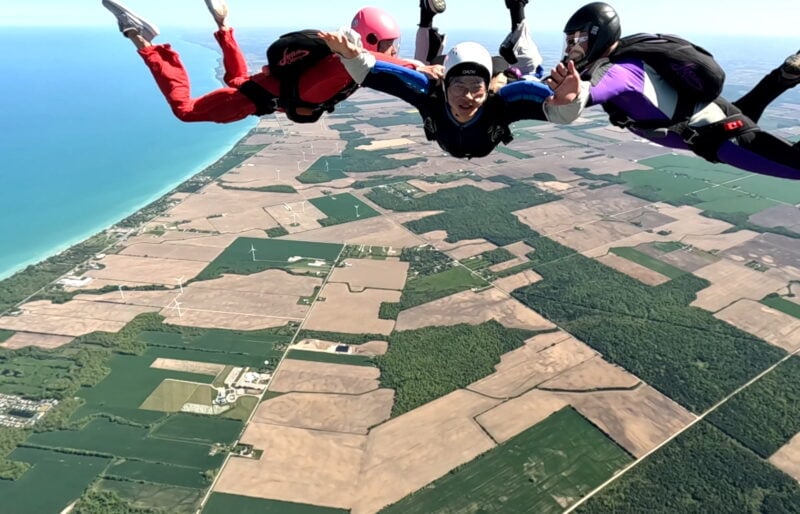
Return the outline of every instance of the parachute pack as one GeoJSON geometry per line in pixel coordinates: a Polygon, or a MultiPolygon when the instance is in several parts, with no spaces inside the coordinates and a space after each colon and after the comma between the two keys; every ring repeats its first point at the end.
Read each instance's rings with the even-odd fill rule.
{"type": "MultiPolygon", "coordinates": [[[[680,122],[683,118],[691,116],[695,104],[712,101],[721,95],[726,73],[707,50],[677,36],[666,34],[647,34],[641,33],[621,38],[618,46],[607,59],[613,63],[632,58],[639,59],[652,68],[669,84],[677,91],[679,100],[674,119],[669,122],[680,122]]],[[[648,122],[635,123],[639,128],[655,128],[668,126],[672,123],[657,122],[649,127],[642,126],[648,122]]],[[[617,123],[612,116],[612,122],[617,123]]]]}
{"type": "Polygon", "coordinates": [[[352,94],[358,86],[354,83],[349,87],[341,91],[323,104],[317,104],[304,101],[300,97],[299,85],[301,77],[305,71],[311,68],[333,53],[325,42],[318,35],[318,30],[303,30],[283,34],[267,48],[267,56],[270,73],[281,81],[281,89],[277,101],[251,80],[239,90],[257,104],[259,115],[274,112],[275,107],[282,107],[291,121],[302,123],[312,123],[317,121],[324,112],[333,112],[335,105],[352,94]],[[299,114],[296,108],[308,108],[314,112],[309,115],[299,114]]]}

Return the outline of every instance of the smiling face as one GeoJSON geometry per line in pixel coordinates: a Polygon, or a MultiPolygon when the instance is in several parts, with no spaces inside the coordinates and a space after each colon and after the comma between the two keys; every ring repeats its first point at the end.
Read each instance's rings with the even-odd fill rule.
{"type": "Polygon", "coordinates": [[[448,85],[446,90],[447,102],[451,112],[457,121],[461,123],[466,123],[472,119],[486,100],[487,96],[487,89],[485,81],[479,77],[469,76],[471,77],[457,77],[451,80],[448,85]]]}

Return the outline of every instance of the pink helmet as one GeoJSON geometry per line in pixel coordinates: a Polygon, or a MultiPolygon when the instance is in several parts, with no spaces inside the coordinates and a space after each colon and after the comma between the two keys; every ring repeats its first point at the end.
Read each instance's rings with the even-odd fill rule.
{"type": "Polygon", "coordinates": [[[375,7],[365,7],[358,11],[352,21],[351,28],[361,35],[363,48],[372,51],[378,51],[378,45],[379,41],[390,40],[398,40],[401,35],[400,29],[396,21],[390,14],[383,10],[375,7]]]}

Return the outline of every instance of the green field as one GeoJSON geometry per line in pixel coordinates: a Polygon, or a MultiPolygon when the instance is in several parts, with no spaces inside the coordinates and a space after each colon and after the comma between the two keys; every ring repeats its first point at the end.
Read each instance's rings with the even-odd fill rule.
{"type": "Polygon", "coordinates": [[[330,226],[349,222],[357,220],[379,216],[379,213],[366,204],[349,193],[343,193],[341,194],[325,196],[308,200],[312,204],[325,214],[328,217],[317,221],[323,226],[330,226]]]}
{"type": "Polygon", "coordinates": [[[467,268],[460,266],[456,266],[435,274],[408,279],[406,283],[399,303],[384,303],[381,308],[381,317],[385,319],[396,319],[397,314],[401,311],[473,288],[480,288],[485,287],[489,284],[483,279],[475,275],[467,268]]]}
{"type": "Polygon", "coordinates": [[[670,253],[676,251],[682,250],[685,246],[681,243],[677,242],[656,242],[652,244],[653,247],[661,252],[666,253],[670,253]]]}
{"type": "Polygon", "coordinates": [[[3,329],[0,329],[0,343],[2,343],[8,340],[12,336],[16,333],[15,332],[3,329]]]}
{"type": "Polygon", "coordinates": [[[218,443],[223,444],[231,444],[238,439],[243,427],[241,422],[223,418],[202,416],[184,413],[179,413],[170,417],[151,432],[151,437],[179,441],[196,442],[208,444],[218,443]]]}
{"type": "Polygon", "coordinates": [[[42,354],[35,356],[29,356],[25,353],[19,354],[0,350],[0,369],[4,370],[0,378],[0,393],[23,395],[34,398],[62,397],[58,393],[64,390],[63,384],[75,371],[79,364],[76,360],[63,355],[53,354],[42,354]]]}
{"type": "Polygon", "coordinates": [[[329,508],[310,505],[263,499],[220,493],[213,493],[202,510],[203,514],[329,514],[347,514],[347,510],[329,508]]]}
{"type": "Polygon", "coordinates": [[[167,465],[159,463],[136,461],[122,461],[109,466],[103,476],[138,482],[149,482],[173,486],[203,489],[209,485],[208,481],[198,469],[167,465]]]}
{"type": "Polygon", "coordinates": [[[301,257],[307,260],[324,260],[331,264],[336,260],[343,245],[305,242],[277,239],[266,239],[238,238],[219,256],[204,269],[195,280],[210,280],[221,276],[226,273],[230,274],[249,275],[271,269],[291,270],[294,265],[288,261],[293,257],[301,257]],[[251,245],[256,251],[254,260],[251,251],[251,245]]]}
{"type": "Polygon", "coordinates": [[[542,514],[559,513],[632,461],[630,456],[593,425],[571,408],[566,408],[472,461],[451,472],[420,491],[381,511],[385,514],[425,514],[437,512],[462,512],[481,513],[500,512],[542,514]]]}
{"type": "Polygon", "coordinates": [[[110,422],[104,419],[95,419],[80,430],[63,430],[51,432],[34,433],[24,444],[55,449],[61,448],[147,461],[196,468],[200,470],[217,469],[223,461],[223,455],[209,456],[209,445],[162,439],[150,437],[146,429],[110,422]]]}
{"type": "MultiPolygon", "coordinates": [[[[165,332],[147,331],[139,333],[139,338],[150,347],[164,347],[180,349],[196,350],[211,353],[222,353],[234,355],[251,356],[255,359],[267,356],[278,356],[283,352],[276,352],[274,346],[288,342],[291,338],[291,332],[287,331],[287,335],[274,334],[268,331],[251,331],[201,330],[194,334],[182,334],[165,332]]],[[[249,365],[248,361],[244,361],[244,365],[249,365]]]]}
{"type": "Polygon", "coordinates": [[[522,152],[514,150],[502,145],[498,145],[495,150],[499,153],[503,154],[519,159],[530,159],[532,156],[522,152]]]}
{"type": "Polygon", "coordinates": [[[776,295],[777,296],[769,296],[763,299],[761,303],[779,311],[794,317],[800,319],[800,305],[776,295]]]}
{"type": "Polygon", "coordinates": [[[159,511],[171,514],[194,514],[204,494],[202,489],[171,486],[164,484],[151,484],[114,480],[99,480],[94,486],[95,490],[100,491],[113,492],[135,508],[150,509],[163,509],[159,511]]]}
{"type": "Polygon", "coordinates": [[[254,396],[243,396],[238,398],[232,409],[222,414],[221,417],[245,422],[248,420],[251,413],[259,403],[259,398],[254,396]]]}
{"type": "Polygon", "coordinates": [[[17,448],[9,457],[13,460],[27,462],[33,465],[21,478],[15,481],[0,480],[0,512],[18,514],[58,513],[79,497],[86,488],[106,467],[111,461],[106,458],[74,455],[30,448],[17,448]]]}
{"type": "Polygon", "coordinates": [[[674,279],[686,273],[684,271],[661,261],[630,247],[619,247],[615,248],[611,248],[610,252],[618,256],[636,263],[661,274],[669,278],[674,279]]]}
{"type": "Polygon", "coordinates": [[[367,356],[315,351],[290,350],[285,358],[288,359],[326,363],[343,364],[372,367],[375,366],[373,359],[367,356]]]}

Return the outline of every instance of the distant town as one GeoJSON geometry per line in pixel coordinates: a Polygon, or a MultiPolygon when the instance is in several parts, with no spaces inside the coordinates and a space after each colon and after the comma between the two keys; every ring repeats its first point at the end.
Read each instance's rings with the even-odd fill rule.
{"type": "Polygon", "coordinates": [[[47,414],[47,412],[58,404],[58,400],[51,399],[43,400],[28,400],[18,396],[4,394],[0,393],[0,427],[28,429],[32,427],[47,414]]]}

